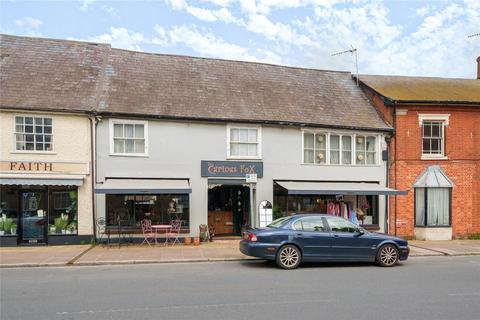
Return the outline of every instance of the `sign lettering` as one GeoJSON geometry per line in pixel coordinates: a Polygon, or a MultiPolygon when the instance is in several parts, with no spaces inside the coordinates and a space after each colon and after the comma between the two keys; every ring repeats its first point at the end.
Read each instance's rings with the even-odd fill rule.
{"type": "Polygon", "coordinates": [[[53,163],[47,162],[19,162],[11,161],[10,164],[10,171],[53,171],[53,163]]]}
{"type": "Polygon", "coordinates": [[[244,177],[248,174],[256,174],[258,178],[263,178],[263,162],[232,161],[213,161],[201,160],[201,177],[244,177]]]}

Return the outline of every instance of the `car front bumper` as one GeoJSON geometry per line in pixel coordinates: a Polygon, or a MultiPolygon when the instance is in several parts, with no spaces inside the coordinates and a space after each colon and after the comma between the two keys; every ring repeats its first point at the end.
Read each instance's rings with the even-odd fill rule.
{"type": "Polygon", "coordinates": [[[399,251],[400,255],[399,256],[399,260],[407,260],[409,255],[410,249],[408,246],[401,246],[400,248],[399,246],[399,251]]]}

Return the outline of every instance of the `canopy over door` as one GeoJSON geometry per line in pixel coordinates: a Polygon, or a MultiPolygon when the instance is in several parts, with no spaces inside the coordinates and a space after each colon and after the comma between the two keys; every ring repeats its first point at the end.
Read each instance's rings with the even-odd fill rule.
{"type": "Polygon", "coordinates": [[[388,188],[375,183],[353,182],[318,182],[284,181],[277,181],[277,184],[288,190],[288,194],[317,195],[336,195],[340,194],[347,195],[402,195],[407,194],[407,191],[401,191],[388,188]]]}

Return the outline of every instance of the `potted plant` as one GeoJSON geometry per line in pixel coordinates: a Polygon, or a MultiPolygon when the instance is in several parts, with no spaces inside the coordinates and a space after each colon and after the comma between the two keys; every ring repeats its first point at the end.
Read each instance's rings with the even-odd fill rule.
{"type": "Polygon", "coordinates": [[[12,235],[16,235],[17,231],[17,224],[13,223],[10,230],[12,235]]]}
{"type": "Polygon", "coordinates": [[[200,237],[194,237],[194,246],[199,246],[200,244],[200,237]]]}
{"type": "Polygon", "coordinates": [[[69,234],[74,234],[76,230],[76,228],[74,222],[73,222],[69,224],[68,225],[66,228],[66,233],[69,234]]]}
{"type": "Polygon", "coordinates": [[[191,245],[191,237],[188,236],[184,238],[184,245],[191,245]]]}
{"type": "Polygon", "coordinates": [[[12,225],[13,225],[13,219],[9,218],[5,218],[4,220],[3,218],[3,226],[4,234],[10,234],[12,225]]]}

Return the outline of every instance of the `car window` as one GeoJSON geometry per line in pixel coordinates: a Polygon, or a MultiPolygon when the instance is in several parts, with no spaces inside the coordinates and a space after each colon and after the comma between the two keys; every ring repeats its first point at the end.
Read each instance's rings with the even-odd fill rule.
{"type": "Polygon", "coordinates": [[[311,232],[324,232],[325,228],[322,219],[318,217],[314,217],[310,218],[305,218],[297,220],[293,225],[294,229],[299,230],[301,230],[311,232]]]}
{"type": "Polygon", "coordinates": [[[344,219],[336,217],[326,217],[327,221],[331,231],[334,232],[344,232],[353,233],[357,231],[358,227],[354,224],[344,219]]]}
{"type": "Polygon", "coordinates": [[[278,228],[284,224],[287,220],[291,219],[291,217],[283,217],[278,219],[277,219],[273,221],[273,222],[268,225],[267,226],[267,227],[272,228],[278,228]]]}

